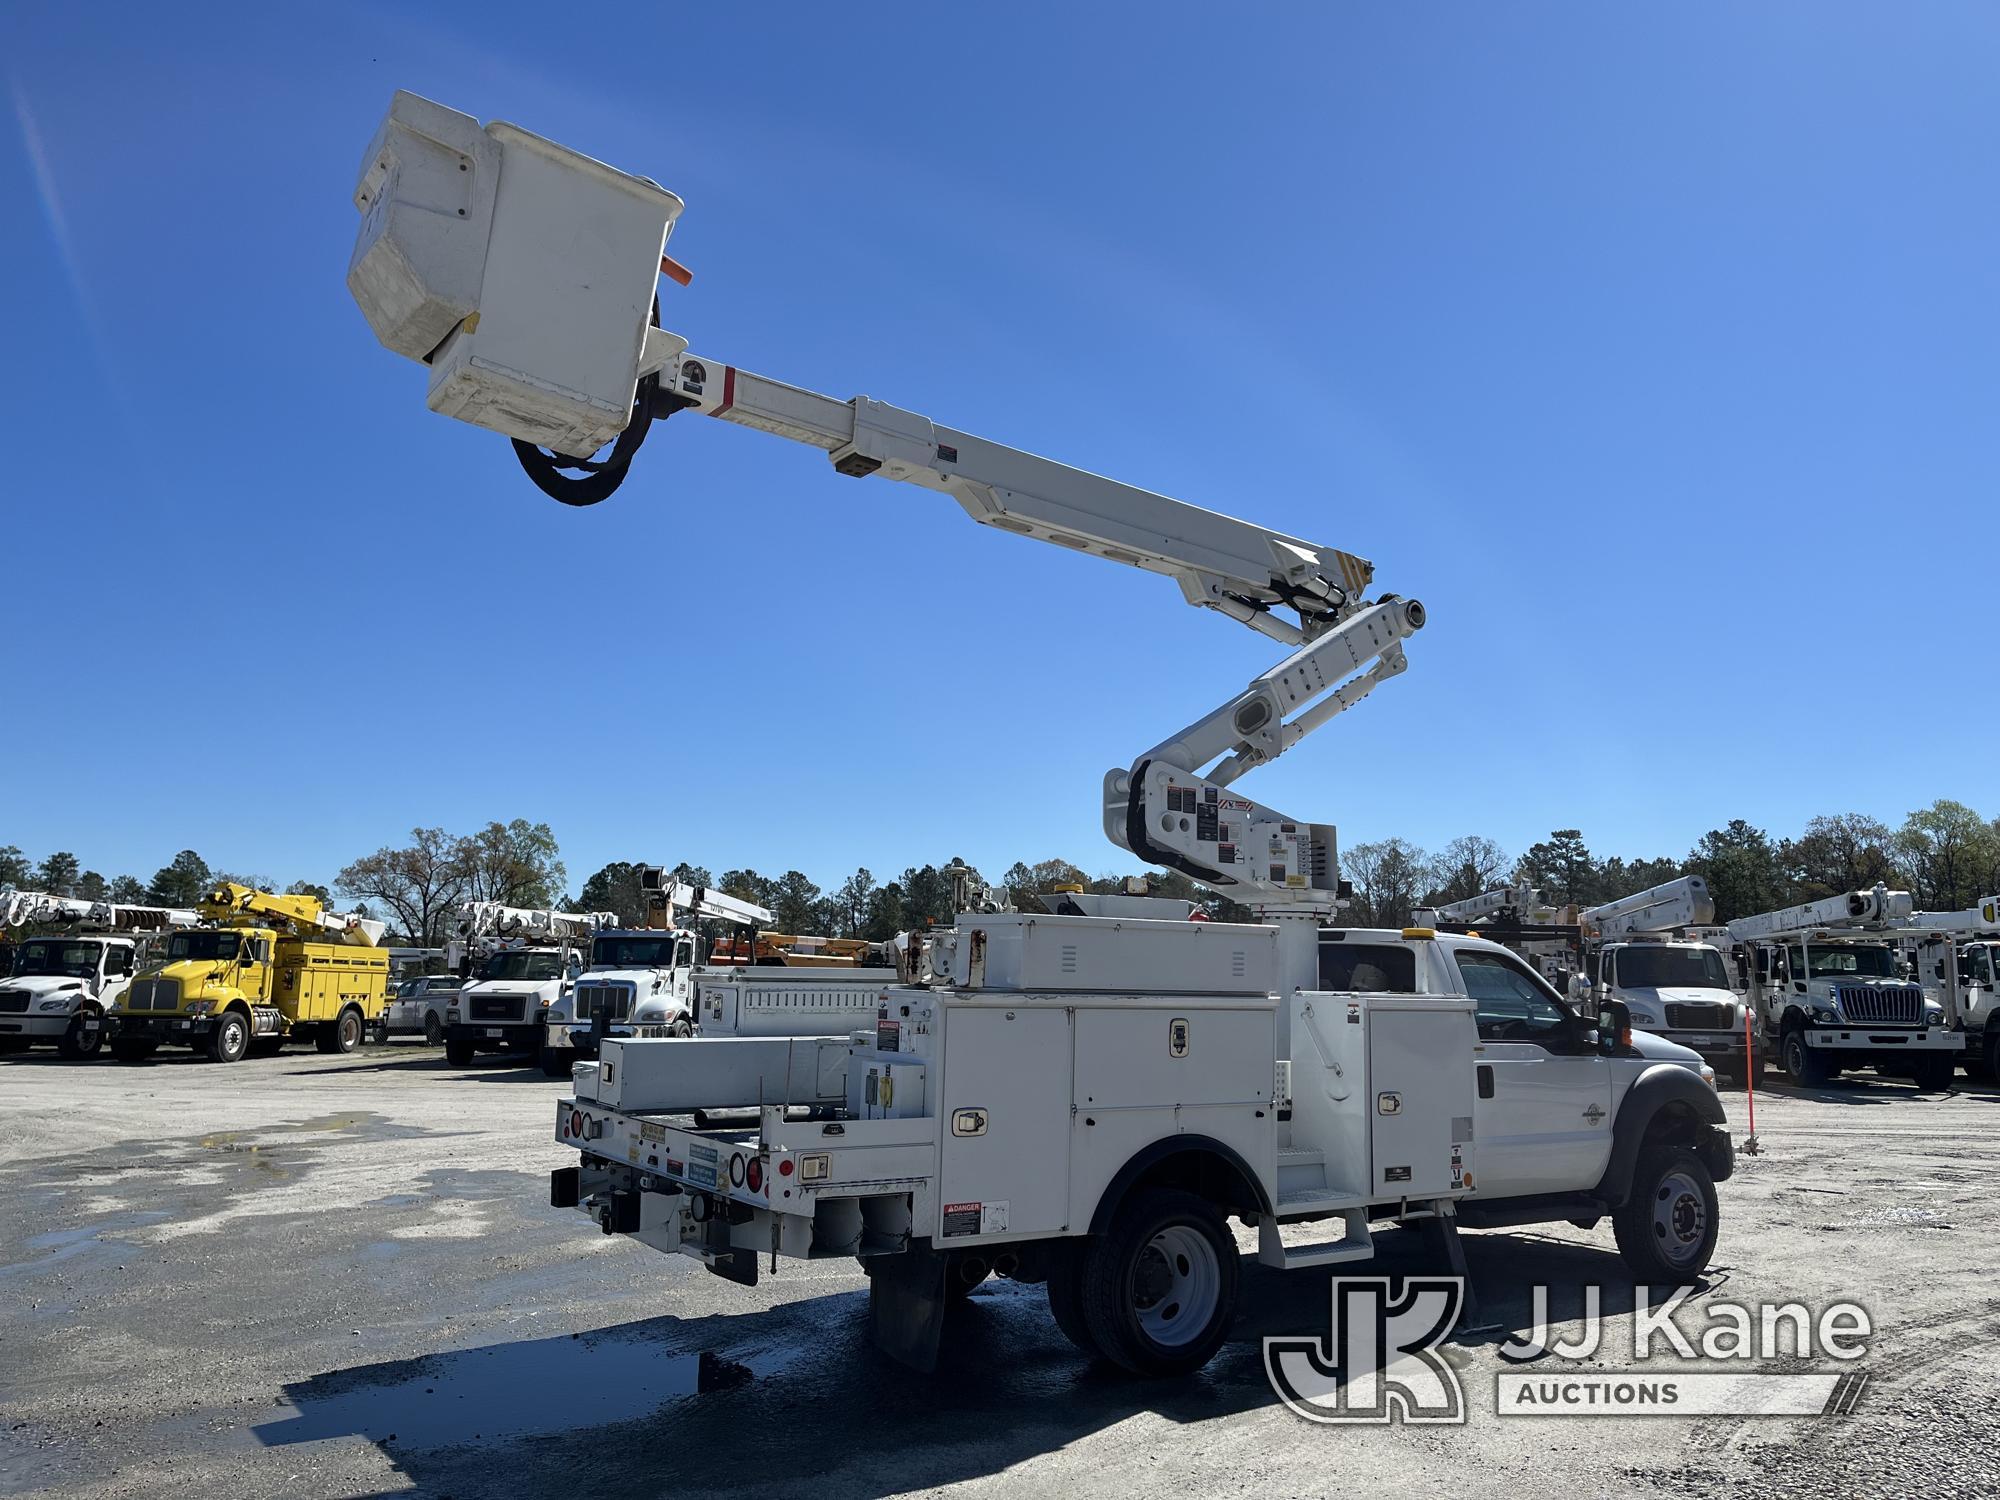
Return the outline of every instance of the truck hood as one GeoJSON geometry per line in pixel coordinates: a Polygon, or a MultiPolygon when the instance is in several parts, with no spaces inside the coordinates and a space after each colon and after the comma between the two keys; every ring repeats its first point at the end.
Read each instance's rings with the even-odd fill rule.
{"type": "Polygon", "coordinates": [[[452,998],[457,1001],[473,994],[505,998],[554,996],[560,992],[562,981],[550,980],[537,983],[527,983],[519,981],[486,981],[465,985],[452,998]]]}
{"type": "Polygon", "coordinates": [[[603,983],[623,983],[633,985],[641,996],[651,993],[653,983],[656,979],[664,981],[668,970],[643,968],[639,969],[589,969],[579,976],[578,984],[603,983]]]}
{"type": "Polygon", "coordinates": [[[1621,987],[1617,994],[1628,1001],[1649,1005],[1671,1003],[1736,1003],[1739,998],[1732,990],[1706,987],[1621,987]]]}
{"type": "Polygon", "coordinates": [[[1699,1075],[1704,1065],[1701,1055],[1691,1049],[1635,1027],[1632,1032],[1632,1043],[1635,1051],[1648,1062],[1666,1062],[1682,1066],[1699,1075]]]}
{"type": "Polygon", "coordinates": [[[0,989],[17,993],[26,992],[31,998],[32,1003],[66,990],[74,990],[81,994],[89,991],[89,982],[72,976],[34,975],[0,979],[0,989]]]}

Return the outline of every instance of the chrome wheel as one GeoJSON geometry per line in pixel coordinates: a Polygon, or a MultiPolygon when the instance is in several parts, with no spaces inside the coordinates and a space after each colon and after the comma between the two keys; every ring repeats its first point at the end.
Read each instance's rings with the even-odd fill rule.
{"type": "Polygon", "coordinates": [[[1220,1295],[1222,1276],[1212,1243],[1192,1225],[1170,1225],[1160,1230],[1148,1243],[1133,1266],[1130,1290],[1134,1312],[1147,1337],[1167,1349],[1182,1346],[1200,1336],[1210,1325],[1220,1295]]]}

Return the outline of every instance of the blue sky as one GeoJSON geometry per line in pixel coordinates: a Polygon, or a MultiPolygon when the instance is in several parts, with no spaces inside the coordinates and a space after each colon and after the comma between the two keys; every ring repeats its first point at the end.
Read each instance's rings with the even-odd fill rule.
{"type": "Polygon", "coordinates": [[[674,187],[689,204],[672,246],[697,279],[665,290],[665,320],[705,354],[841,396],[857,394],[1374,558],[1381,586],[1427,601],[1409,672],[1244,789],[1356,840],[1485,832],[1516,852],[1561,823],[1606,853],[1675,854],[1731,816],[1787,832],[1822,810],[1901,815],[1942,795],[2000,813],[1988,656],[2000,383],[2000,196],[1993,193],[2000,13],[1973,5],[1038,7],[584,8],[552,33],[552,6],[66,7],[28,1],[0,19],[7,336],[0,388],[11,709],[0,742],[0,841],[146,875],[185,845],[232,869],[317,879],[412,827],[525,816],[554,825],[575,880],[614,857],[840,874],[962,854],[993,872],[1019,857],[1128,865],[1097,829],[1098,780],[1272,663],[1271,643],[1181,602],[1170,582],[973,527],[939,496],[834,476],[819,455],[731,425],[683,418],[656,429],[624,491],[594,511],[567,512],[529,487],[502,440],[425,411],[423,372],[377,346],[343,288],[358,158],[398,86],[541,132],[674,187]]]}

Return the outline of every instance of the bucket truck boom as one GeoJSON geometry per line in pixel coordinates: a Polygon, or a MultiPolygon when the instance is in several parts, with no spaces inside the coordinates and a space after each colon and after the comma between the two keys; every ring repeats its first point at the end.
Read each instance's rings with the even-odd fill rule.
{"type": "Polygon", "coordinates": [[[1225,615],[1295,650],[1220,706],[1104,778],[1104,828],[1114,843],[1255,906],[1325,916],[1339,907],[1334,828],[1300,821],[1229,792],[1244,771],[1270,761],[1406,667],[1403,642],[1426,621],[1421,603],[1391,595],[1365,599],[1374,571],[1365,559],[977,437],[864,395],[843,401],[689,352],[687,341],[654,325],[664,244],[683,205],[673,193],[501,121],[487,125],[409,93],[398,93],[364,160],[353,198],[364,219],[347,275],[349,288],[382,343],[429,366],[431,409],[508,434],[534,482],[565,503],[593,504],[618,487],[654,419],[688,410],[820,449],[846,477],[878,476],[945,494],[978,523],[1173,578],[1187,602],[1225,615]],[[604,459],[579,456],[616,442],[604,459]]]}
{"type": "Polygon", "coordinates": [[[1262,924],[1192,922],[1184,902],[1072,915],[1011,913],[984,899],[933,936],[919,984],[880,982],[870,1030],[664,1039],[606,1037],[558,1105],[556,1137],[579,1161],[551,1175],[551,1203],[753,1285],[763,1260],[852,1254],[867,1263],[876,1342],[909,1365],[931,1369],[948,1297],[996,1273],[1046,1283],[1058,1325],[1080,1345],[1130,1370],[1162,1375],[1199,1368],[1223,1341],[1233,1312],[1239,1251],[1226,1218],[1256,1225],[1264,1265],[1318,1268],[1371,1256],[1373,1221],[1432,1226],[1450,1256],[1458,1202],[1483,1194],[1498,1223],[1613,1220],[1616,1240],[1641,1280],[1684,1282],[1707,1265],[1718,1220],[1713,1187],[1733,1162],[1723,1112],[1695,1057],[1630,1033],[1614,1009],[1588,1032],[1557,994],[1493,943],[1424,932],[1320,932],[1340,903],[1334,832],[1240,797],[1235,784],[1405,669],[1404,643],[1426,620],[1416,601],[1369,592],[1373,569],[1361,558],[994,443],[871,398],[822,396],[696,353],[656,321],[664,244],[682,202],[664,189],[521,130],[398,94],[363,163],[354,203],[364,216],[347,283],[382,343],[428,365],[431,409],[506,433],[535,484],[567,504],[596,504],[619,486],[656,419],[693,411],[818,449],[842,476],[892,479],[947,496],[978,523],[1172,578],[1187,602],[1239,621],[1291,653],[1199,719],[1103,777],[1102,820],[1112,841],[1254,906],[1262,924]],[[1511,1037],[1481,1011],[1468,971],[1576,1044],[1557,1072],[1476,1048],[1511,1037]],[[1281,1229],[1338,1218],[1340,1238],[1310,1243],[1281,1229]]]}

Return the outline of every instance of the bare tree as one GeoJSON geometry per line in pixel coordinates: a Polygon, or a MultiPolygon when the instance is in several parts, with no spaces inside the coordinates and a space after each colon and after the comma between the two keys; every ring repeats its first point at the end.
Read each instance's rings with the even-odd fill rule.
{"type": "Polygon", "coordinates": [[[334,889],[345,896],[378,902],[391,913],[399,927],[421,947],[442,944],[453,908],[466,897],[471,882],[462,841],[449,836],[440,828],[416,828],[411,831],[411,844],[401,848],[385,847],[343,868],[335,878],[334,889]]]}

